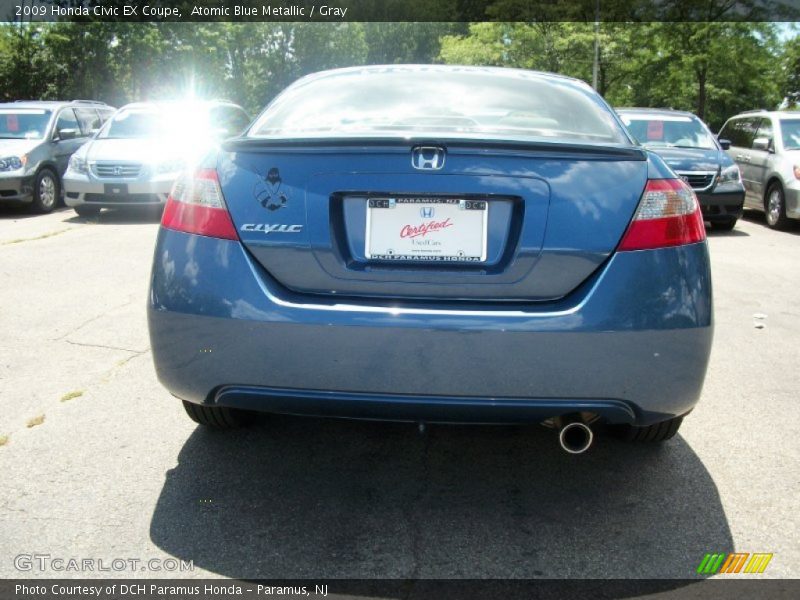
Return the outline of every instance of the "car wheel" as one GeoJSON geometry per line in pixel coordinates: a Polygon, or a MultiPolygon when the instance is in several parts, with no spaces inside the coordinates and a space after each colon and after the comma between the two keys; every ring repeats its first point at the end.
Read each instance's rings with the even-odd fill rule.
{"type": "Polygon", "coordinates": [[[60,183],[57,175],[49,169],[45,168],[40,171],[36,177],[34,184],[33,205],[33,209],[39,213],[48,213],[52,212],[58,203],[60,195],[60,183]]]}
{"type": "Polygon", "coordinates": [[[182,401],[184,408],[191,419],[198,424],[215,429],[232,429],[248,425],[253,419],[253,413],[246,411],[217,406],[208,406],[191,403],[192,402],[182,401]]]}
{"type": "Polygon", "coordinates": [[[100,208],[95,206],[80,205],[80,206],[73,207],[78,216],[86,218],[98,216],[100,212],[100,208]]]}
{"type": "Polygon", "coordinates": [[[736,218],[726,221],[713,222],[712,226],[714,230],[723,231],[732,231],[737,223],[737,219],[736,218]]]}
{"type": "Polygon", "coordinates": [[[785,199],[782,187],[779,183],[773,183],[768,189],[765,201],[765,207],[766,219],[768,226],[774,229],[783,229],[787,227],[789,220],[786,216],[785,209],[785,199]]]}
{"type": "Polygon", "coordinates": [[[148,216],[154,220],[160,221],[162,218],[164,210],[164,205],[157,205],[155,206],[151,206],[146,209],[148,216]]]}
{"type": "Polygon", "coordinates": [[[651,425],[642,427],[631,425],[623,425],[615,426],[614,433],[619,439],[628,442],[662,442],[670,439],[676,434],[683,420],[683,417],[678,417],[651,425]]]}

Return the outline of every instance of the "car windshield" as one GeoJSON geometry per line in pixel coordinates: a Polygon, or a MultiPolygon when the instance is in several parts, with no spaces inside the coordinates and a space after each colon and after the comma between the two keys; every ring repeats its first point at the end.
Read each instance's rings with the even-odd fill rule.
{"type": "Polygon", "coordinates": [[[674,115],[622,113],[621,117],[632,135],[643,145],[649,147],[673,147],[684,148],[717,149],[713,137],[697,118],[688,116],[674,115]]]}
{"type": "Polygon", "coordinates": [[[250,137],[384,137],[432,134],[458,137],[531,138],[630,144],[622,128],[596,94],[571,80],[520,71],[461,70],[429,68],[421,69],[396,67],[378,70],[338,72],[292,86],[269,106],[249,132],[250,137]]]}
{"type": "Polygon", "coordinates": [[[41,139],[45,136],[51,116],[51,111],[40,109],[0,109],[0,138],[5,139],[41,139]]]}
{"type": "Polygon", "coordinates": [[[163,138],[176,138],[186,139],[208,134],[208,120],[206,111],[198,107],[176,105],[167,107],[148,107],[121,109],[110,119],[98,134],[98,138],[105,139],[163,138]]]}
{"type": "Polygon", "coordinates": [[[795,150],[800,149],[800,119],[780,119],[783,145],[785,150],[795,150]]]}

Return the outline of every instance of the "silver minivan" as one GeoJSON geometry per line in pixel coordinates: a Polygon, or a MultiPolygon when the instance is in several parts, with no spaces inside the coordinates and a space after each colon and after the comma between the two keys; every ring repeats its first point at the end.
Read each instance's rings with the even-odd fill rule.
{"type": "Polygon", "coordinates": [[[250,118],[240,106],[226,101],[192,101],[188,102],[146,102],[129,104],[118,110],[97,134],[73,155],[64,176],[65,202],[81,216],[97,215],[101,209],[125,206],[163,207],[174,182],[183,170],[199,160],[219,141],[242,131],[249,124],[250,118]]]}
{"type": "Polygon", "coordinates": [[[772,228],[781,229],[787,227],[792,219],[800,219],[800,111],[750,111],[738,115],[728,120],[719,132],[720,142],[730,141],[729,155],[740,167],[745,190],[745,207],[765,211],[767,224],[772,228]]]}
{"type": "Polygon", "coordinates": [[[0,104],[0,204],[25,205],[40,213],[49,213],[59,204],[62,188],[62,178],[71,155],[94,134],[111,115],[115,109],[101,102],[86,100],[68,101],[19,101],[0,104]]]}

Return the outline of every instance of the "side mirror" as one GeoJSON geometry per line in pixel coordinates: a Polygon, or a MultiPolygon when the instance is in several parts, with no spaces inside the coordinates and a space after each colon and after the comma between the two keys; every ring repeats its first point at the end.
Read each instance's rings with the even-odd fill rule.
{"type": "Polygon", "coordinates": [[[752,146],[754,150],[769,151],[770,142],[768,138],[762,137],[754,138],[752,146]]]}
{"type": "Polygon", "coordinates": [[[723,150],[729,150],[731,146],[731,141],[727,139],[722,138],[718,138],[719,143],[723,150]]]}
{"type": "Polygon", "coordinates": [[[77,138],[80,134],[79,130],[75,128],[65,128],[57,130],[57,140],[68,140],[77,138]]]}

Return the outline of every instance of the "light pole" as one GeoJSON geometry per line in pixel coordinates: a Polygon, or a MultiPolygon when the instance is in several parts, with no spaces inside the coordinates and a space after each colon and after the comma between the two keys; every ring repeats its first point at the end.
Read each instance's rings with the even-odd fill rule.
{"type": "Polygon", "coordinates": [[[596,0],[595,11],[595,28],[594,51],[592,84],[594,89],[597,90],[598,88],[599,52],[599,30],[600,22],[599,24],[600,12],[600,0],[596,0]]]}

